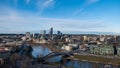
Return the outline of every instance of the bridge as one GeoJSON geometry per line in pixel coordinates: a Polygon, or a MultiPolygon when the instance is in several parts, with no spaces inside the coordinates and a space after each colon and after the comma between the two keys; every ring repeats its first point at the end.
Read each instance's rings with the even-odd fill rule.
{"type": "Polygon", "coordinates": [[[37,62],[43,63],[47,63],[47,60],[50,58],[58,56],[61,56],[61,61],[62,63],[67,61],[67,57],[73,56],[75,52],[76,53],[78,52],[76,51],[72,51],[70,52],[54,52],[50,53],[47,55],[36,59],[37,62]]]}
{"type": "Polygon", "coordinates": [[[47,55],[41,58],[46,59],[57,56],[69,56],[73,55],[73,52],[54,52],[50,53],[47,55]]]}

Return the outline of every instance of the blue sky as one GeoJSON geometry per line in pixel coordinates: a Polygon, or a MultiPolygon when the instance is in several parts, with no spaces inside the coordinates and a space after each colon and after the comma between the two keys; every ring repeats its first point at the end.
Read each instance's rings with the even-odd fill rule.
{"type": "Polygon", "coordinates": [[[40,30],[49,30],[50,27],[53,27],[55,31],[60,30],[64,32],[76,32],[78,33],[82,31],[85,32],[111,32],[120,33],[120,7],[120,0],[0,0],[0,33],[20,33],[28,31],[33,32],[40,32],[40,30]]]}

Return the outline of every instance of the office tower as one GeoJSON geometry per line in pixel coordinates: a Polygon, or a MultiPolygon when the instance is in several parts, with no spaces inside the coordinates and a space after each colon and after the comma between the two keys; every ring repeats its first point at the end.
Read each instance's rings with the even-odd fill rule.
{"type": "Polygon", "coordinates": [[[32,38],[34,38],[34,32],[32,35],[32,38]]]}
{"type": "Polygon", "coordinates": [[[33,39],[34,39],[34,32],[33,35],[32,33],[30,37],[33,39]]]}
{"type": "Polygon", "coordinates": [[[46,37],[45,38],[46,34],[46,31],[45,30],[41,30],[41,35],[40,39],[45,39],[46,37]]]}
{"type": "Polygon", "coordinates": [[[26,32],[26,38],[30,39],[31,37],[30,32],[26,32]]]}
{"type": "Polygon", "coordinates": [[[62,35],[63,34],[59,31],[57,31],[57,38],[60,39],[62,35]]]}
{"type": "Polygon", "coordinates": [[[53,39],[53,27],[50,28],[49,37],[51,39],[53,39]]]}
{"type": "Polygon", "coordinates": [[[62,33],[59,31],[57,31],[57,35],[60,35],[62,33]]]}
{"type": "Polygon", "coordinates": [[[39,39],[40,38],[40,34],[39,33],[35,33],[34,36],[35,39],[39,39]]]}

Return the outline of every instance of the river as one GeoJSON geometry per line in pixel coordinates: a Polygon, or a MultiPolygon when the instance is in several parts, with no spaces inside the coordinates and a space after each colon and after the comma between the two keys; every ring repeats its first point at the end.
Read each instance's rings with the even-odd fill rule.
{"type": "MultiPolygon", "coordinates": [[[[79,60],[69,60],[71,61],[67,62],[65,66],[72,68],[120,68],[120,66],[109,64],[98,63],[85,61],[79,60]]],[[[52,52],[49,48],[47,48],[40,46],[34,46],[33,49],[32,55],[35,57],[44,56],[52,52]]],[[[51,58],[47,61],[52,62],[59,62],[61,59],[61,57],[59,56],[51,58]]]]}

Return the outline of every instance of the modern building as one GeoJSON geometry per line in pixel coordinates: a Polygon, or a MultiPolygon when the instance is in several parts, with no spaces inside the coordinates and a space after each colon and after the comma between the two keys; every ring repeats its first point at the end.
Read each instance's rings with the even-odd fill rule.
{"type": "Polygon", "coordinates": [[[26,39],[30,39],[31,37],[30,32],[26,32],[26,39]]]}
{"type": "Polygon", "coordinates": [[[40,39],[45,39],[46,37],[46,31],[45,30],[41,30],[41,35],[40,39]]]}
{"type": "Polygon", "coordinates": [[[60,39],[62,35],[63,34],[59,31],[57,31],[57,38],[60,39]]]}
{"type": "Polygon", "coordinates": [[[40,34],[39,33],[35,33],[34,35],[34,39],[39,39],[40,38],[40,34]]]}
{"type": "Polygon", "coordinates": [[[53,39],[53,27],[50,28],[49,37],[51,39],[53,39]]]}
{"type": "Polygon", "coordinates": [[[31,38],[35,39],[34,38],[34,34],[35,33],[31,34],[31,38]]]}

